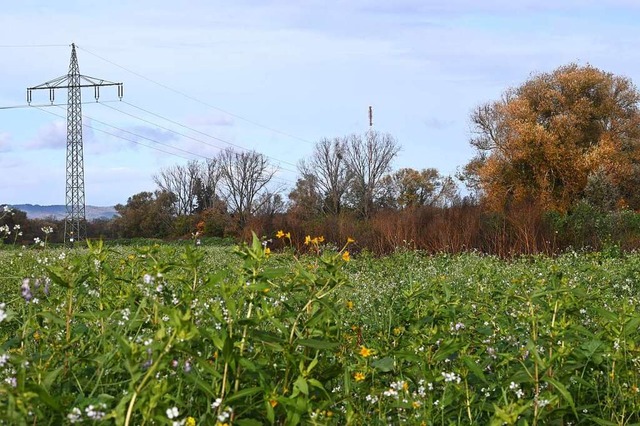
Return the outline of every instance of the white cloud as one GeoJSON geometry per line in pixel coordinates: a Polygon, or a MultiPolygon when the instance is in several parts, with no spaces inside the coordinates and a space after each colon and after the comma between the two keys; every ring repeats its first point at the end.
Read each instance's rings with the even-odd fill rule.
{"type": "Polygon", "coordinates": [[[3,152],[8,152],[12,151],[12,139],[11,135],[7,132],[0,132],[0,153],[3,152]]]}
{"type": "Polygon", "coordinates": [[[46,124],[38,130],[37,135],[32,139],[26,142],[25,148],[32,150],[49,149],[66,149],[67,137],[67,126],[65,121],[54,121],[46,124]]]}
{"type": "Polygon", "coordinates": [[[234,119],[230,116],[221,114],[213,113],[204,114],[189,116],[185,119],[186,123],[190,126],[234,126],[234,119]]]}
{"type": "Polygon", "coordinates": [[[179,135],[176,133],[171,131],[144,125],[137,125],[135,126],[130,126],[123,131],[119,131],[118,134],[129,139],[132,139],[139,142],[154,143],[156,142],[167,143],[175,141],[179,139],[179,135]]]}
{"type": "Polygon", "coordinates": [[[442,130],[447,128],[454,124],[454,121],[450,120],[446,120],[440,119],[436,117],[431,117],[426,119],[425,120],[425,125],[429,128],[437,130],[442,130]]]}

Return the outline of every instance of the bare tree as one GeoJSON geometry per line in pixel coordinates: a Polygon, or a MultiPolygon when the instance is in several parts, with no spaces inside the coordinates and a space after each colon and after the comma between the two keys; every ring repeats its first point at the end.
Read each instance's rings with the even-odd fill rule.
{"type": "Polygon", "coordinates": [[[267,186],[275,174],[277,169],[269,164],[268,159],[264,155],[254,151],[248,152],[236,152],[231,149],[227,149],[220,154],[221,181],[228,205],[233,213],[237,215],[239,225],[243,228],[258,206],[257,201],[261,193],[265,191],[267,186]]]}
{"type": "Polygon", "coordinates": [[[263,216],[272,217],[280,213],[284,213],[286,209],[286,206],[284,201],[282,195],[278,192],[263,191],[259,196],[256,202],[255,210],[255,214],[259,216],[263,216]]]}
{"type": "Polygon", "coordinates": [[[369,217],[373,211],[376,192],[380,189],[381,180],[390,169],[392,161],[400,150],[400,146],[392,135],[371,130],[363,136],[355,134],[349,136],[345,156],[349,171],[354,176],[350,187],[352,202],[363,217],[369,217]]]}
{"type": "Polygon", "coordinates": [[[200,165],[196,160],[192,160],[185,165],[175,165],[161,170],[159,174],[153,176],[154,181],[161,190],[172,194],[175,201],[175,210],[178,215],[186,215],[194,213],[197,203],[196,194],[196,186],[200,170],[200,165]]]}
{"type": "Polygon", "coordinates": [[[348,167],[345,155],[347,143],[347,138],[341,138],[337,137],[330,140],[325,138],[319,141],[315,146],[314,151],[309,160],[304,160],[300,161],[298,168],[303,178],[308,182],[314,182],[316,187],[316,191],[324,201],[323,206],[323,210],[325,214],[336,215],[340,213],[342,206],[344,196],[347,190],[352,177],[352,174],[348,167]]]}

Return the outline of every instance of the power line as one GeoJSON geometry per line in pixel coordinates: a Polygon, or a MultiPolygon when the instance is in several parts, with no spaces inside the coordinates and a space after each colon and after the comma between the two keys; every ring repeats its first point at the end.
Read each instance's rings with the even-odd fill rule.
{"type": "MultiPolygon", "coordinates": [[[[151,115],[199,134],[219,141],[228,145],[236,147],[244,151],[248,151],[248,149],[242,146],[225,140],[216,136],[211,135],[165,117],[125,101],[122,102],[132,107],[151,115]]],[[[222,149],[221,147],[209,143],[177,131],[167,127],[162,126],[158,124],[109,105],[103,105],[111,109],[133,118],[181,136],[217,149],[222,149]]],[[[276,162],[283,164],[287,164],[294,167],[298,167],[295,164],[269,156],[265,154],[261,154],[276,162]]],[[[283,170],[296,173],[296,171],[282,167],[280,168],[283,170]]]]}
{"type": "MultiPolygon", "coordinates": [[[[283,134],[290,137],[311,143],[308,141],[270,127],[259,124],[243,117],[229,112],[200,100],[176,89],[170,87],[120,65],[83,48],[76,46],[76,48],[84,51],[102,60],[140,77],[173,92],[181,95],[207,106],[221,111],[232,116],[236,117],[268,130],[283,134]]],[[[236,147],[244,151],[249,151],[245,147],[195,129],[148,110],[125,101],[123,102],[132,107],[151,115],[212,139],[217,140],[225,144],[236,147]]],[[[221,147],[176,131],[140,117],[129,113],[108,105],[103,105],[121,113],[154,126],[217,149],[222,149],[221,147]]],[[[266,157],[278,163],[281,170],[296,173],[298,172],[281,166],[286,164],[296,169],[298,165],[263,154],[266,157]]],[[[21,108],[24,106],[15,106],[15,108],[21,108]]],[[[122,129],[118,129],[125,132],[132,133],[122,129]]],[[[64,104],[56,104],[56,106],[61,106],[64,104]]],[[[13,106],[5,108],[10,110],[13,106]]],[[[175,149],[181,149],[167,145],[175,149]]],[[[152,141],[156,143],[161,143],[157,141],[152,141]]],[[[110,126],[104,122],[103,124],[110,126]]],[[[138,135],[138,137],[146,137],[138,135]]],[[[45,105],[40,106],[45,108],[45,105]]]]}
{"type": "MultiPolygon", "coordinates": [[[[162,129],[217,149],[222,149],[221,147],[209,143],[166,127],[108,105],[108,103],[122,102],[132,107],[186,129],[229,145],[247,151],[245,147],[225,140],[216,136],[208,134],[170,119],[148,110],[125,101],[111,100],[97,102],[91,101],[82,102],[82,104],[93,104],[97,103],[101,104],[120,113],[162,129]]],[[[68,104],[51,104],[31,105],[27,104],[25,105],[1,106],[0,110],[19,109],[32,107],[40,109],[52,107],[64,107],[68,104]]],[[[263,154],[268,158],[279,163],[297,167],[295,164],[263,154]]],[[[296,173],[298,172],[284,167],[280,167],[282,170],[296,173]]],[[[109,126],[116,127],[105,123],[102,123],[109,126]]]]}
{"type": "MultiPolygon", "coordinates": [[[[135,140],[124,137],[115,133],[112,133],[96,127],[89,124],[83,124],[87,127],[114,137],[134,143],[152,149],[171,155],[188,160],[191,160],[192,158],[182,156],[178,154],[163,150],[159,148],[153,146],[147,145],[135,140]]],[[[49,111],[37,106],[33,107],[42,111],[60,118],[67,119],[64,115],[57,114],[53,112],[49,111]]],[[[160,142],[152,140],[153,142],[173,148],[175,148],[170,145],[164,144],[160,142]]],[[[99,121],[85,115],[84,116],[97,122],[101,122],[99,121]]],[[[202,157],[201,155],[193,153],[193,155],[197,156],[202,157]]],[[[142,138],[145,138],[141,135],[136,135],[142,138]]]]}
{"type": "MultiPolygon", "coordinates": [[[[83,114],[84,117],[101,124],[112,128],[121,132],[127,133],[135,137],[147,140],[156,144],[161,145],[174,150],[180,151],[198,158],[209,160],[213,159],[212,158],[164,143],[148,137],[118,127],[83,114]]],[[[149,145],[140,142],[134,139],[122,136],[121,134],[113,133],[88,124],[84,123],[83,126],[122,140],[130,142],[173,156],[187,160],[193,160],[193,158],[182,155],[149,145]]],[[[64,116],[34,105],[33,107],[42,111],[60,118],[67,118],[64,116]]],[[[294,184],[294,182],[280,177],[274,177],[274,179],[287,184],[294,184]]]]}
{"type": "Polygon", "coordinates": [[[194,97],[184,92],[152,79],[98,55],[79,46],[78,48],[102,60],[126,71],[165,89],[180,95],[195,102],[199,103],[210,108],[214,109],[244,121],[256,126],[291,138],[302,141],[306,143],[313,144],[311,141],[271,127],[262,124],[237,114],[230,112],[194,97]]]}
{"type": "MultiPolygon", "coordinates": [[[[87,115],[82,115],[91,120],[101,124],[119,131],[132,135],[132,136],[147,140],[154,143],[168,147],[185,153],[191,155],[205,158],[210,160],[210,158],[181,148],[175,147],[169,144],[164,143],[153,139],[146,136],[135,133],[130,131],[107,123],[103,121],[99,120],[87,115]]],[[[90,128],[96,129],[94,126],[90,128]]]]}

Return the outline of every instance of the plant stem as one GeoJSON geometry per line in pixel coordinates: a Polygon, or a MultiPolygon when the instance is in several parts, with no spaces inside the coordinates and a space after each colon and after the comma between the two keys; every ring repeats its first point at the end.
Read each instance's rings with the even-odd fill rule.
{"type": "Polygon", "coordinates": [[[125,421],[125,426],[128,426],[135,401],[137,396],[142,390],[146,384],[150,377],[152,377],[155,372],[160,364],[160,362],[166,353],[168,353],[172,343],[176,336],[177,332],[178,331],[174,331],[169,340],[160,354],[158,358],[148,370],[142,380],[136,388],[134,392],[131,400],[128,407],[127,414],[125,421]]]}
{"type": "MultiPolygon", "coordinates": [[[[240,356],[243,355],[246,339],[248,328],[248,324],[244,324],[243,333],[241,342],[240,347],[240,356]]],[[[240,363],[238,363],[236,370],[236,378],[234,387],[234,391],[237,392],[239,388],[240,380],[239,381],[240,369],[240,363]]],[[[249,305],[248,311],[246,319],[250,319],[252,311],[253,303],[252,300],[249,305]]],[[[253,300],[253,294],[252,297],[253,300]]]]}

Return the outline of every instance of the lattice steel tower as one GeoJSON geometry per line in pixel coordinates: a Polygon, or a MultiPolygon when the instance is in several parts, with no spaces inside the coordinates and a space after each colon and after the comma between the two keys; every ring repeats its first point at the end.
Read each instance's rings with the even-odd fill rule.
{"type": "Polygon", "coordinates": [[[104,86],[117,86],[118,97],[122,99],[123,91],[123,84],[81,75],[79,71],[75,44],[71,44],[72,49],[69,70],[68,74],[27,89],[27,101],[30,105],[32,98],[32,90],[49,89],[50,102],[54,104],[55,94],[55,89],[68,89],[67,116],[66,180],[66,212],[64,240],[65,244],[86,239],[86,229],[84,167],[82,133],[81,88],[86,87],[93,87],[96,103],[99,98],[99,87],[104,86]]]}

